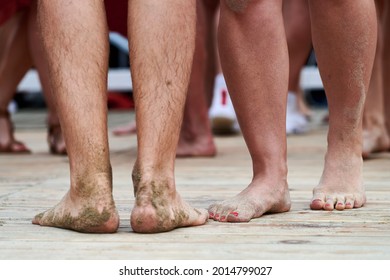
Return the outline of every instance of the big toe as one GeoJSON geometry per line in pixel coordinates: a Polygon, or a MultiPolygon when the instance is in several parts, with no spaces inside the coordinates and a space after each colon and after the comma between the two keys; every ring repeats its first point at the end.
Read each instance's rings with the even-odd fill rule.
{"type": "Polygon", "coordinates": [[[310,208],[313,210],[320,210],[324,209],[325,203],[325,195],[321,193],[320,194],[316,194],[314,195],[310,204],[310,208]]]}

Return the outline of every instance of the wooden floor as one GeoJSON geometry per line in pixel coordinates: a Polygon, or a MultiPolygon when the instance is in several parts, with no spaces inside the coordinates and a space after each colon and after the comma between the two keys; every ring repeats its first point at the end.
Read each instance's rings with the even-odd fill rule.
{"type": "MultiPolygon", "coordinates": [[[[46,142],[45,114],[41,112],[22,112],[15,115],[17,137],[27,143],[33,150],[33,155],[15,156],[0,156],[0,259],[215,259],[390,259],[390,154],[382,154],[364,164],[364,176],[368,199],[365,207],[348,211],[335,212],[312,211],[308,208],[312,189],[316,184],[321,174],[326,142],[326,127],[315,124],[312,130],[306,135],[288,137],[289,180],[292,199],[292,211],[283,214],[267,215],[248,223],[238,224],[219,223],[212,221],[200,227],[178,229],[168,233],[146,235],[133,233],[129,223],[129,215],[134,203],[130,173],[136,156],[136,136],[110,137],[111,158],[114,174],[114,195],[121,218],[119,233],[109,235],[83,234],[65,230],[31,225],[32,216],[57,203],[67,190],[69,178],[68,162],[65,157],[53,156],[48,153],[46,142]]],[[[212,202],[232,196],[248,184],[251,178],[251,163],[241,136],[217,137],[218,157],[177,159],[176,179],[178,188],[183,197],[197,207],[207,208],[212,202]]],[[[110,113],[109,127],[128,122],[133,116],[129,113],[110,113]]]]}

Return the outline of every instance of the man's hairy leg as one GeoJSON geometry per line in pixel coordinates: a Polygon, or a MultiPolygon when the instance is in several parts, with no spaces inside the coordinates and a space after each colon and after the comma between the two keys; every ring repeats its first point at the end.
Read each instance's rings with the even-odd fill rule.
{"type": "Polygon", "coordinates": [[[221,2],[221,13],[219,39],[219,45],[222,65],[231,97],[235,108],[242,132],[252,158],[253,170],[253,180],[241,193],[230,199],[211,205],[209,209],[210,218],[223,222],[245,222],[261,216],[266,213],[284,212],[290,210],[290,201],[287,180],[286,145],[286,99],[288,84],[288,53],[281,9],[281,1],[232,1],[226,0],[221,2]]]}
{"type": "Polygon", "coordinates": [[[107,129],[106,81],[108,64],[108,40],[103,1],[90,1],[69,0],[65,2],[61,0],[43,0],[38,3],[38,18],[40,33],[43,40],[44,52],[48,60],[51,88],[55,98],[61,125],[63,129],[70,162],[70,189],[59,204],[34,218],[33,223],[45,226],[50,226],[70,229],[82,232],[115,232],[119,224],[119,219],[112,196],[112,176],[108,150],[107,129]]]}
{"type": "Polygon", "coordinates": [[[187,1],[175,0],[171,1],[149,0],[138,1],[129,0],[129,26],[130,52],[136,111],[138,146],[137,160],[133,170],[133,180],[136,202],[131,214],[131,226],[135,232],[159,232],[168,231],[178,227],[201,225],[205,223],[208,215],[206,211],[194,209],[181,199],[175,187],[174,168],[177,147],[191,68],[195,42],[195,20],[196,12],[195,1],[187,1]]]}
{"type": "Polygon", "coordinates": [[[376,15],[374,1],[368,0],[357,0],[339,1],[335,0],[323,1],[309,1],[312,21],[313,41],[329,105],[329,121],[328,148],[326,153],[324,170],[319,184],[313,191],[313,198],[310,205],[312,209],[321,210],[341,210],[362,207],[366,200],[362,179],[362,114],[365,98],[369,85],[375,52],[377,35],[376,15]]]}

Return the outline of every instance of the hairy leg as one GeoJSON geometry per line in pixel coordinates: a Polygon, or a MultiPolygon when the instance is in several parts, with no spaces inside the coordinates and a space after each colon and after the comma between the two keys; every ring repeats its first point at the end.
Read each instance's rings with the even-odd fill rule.
{"type": "Polygon", "coordinates": [[[210,217],[217,221],[230,222],[246,222],[253,218],[259,217],[265,213],[278,212],[284,212],[290,210],[290,201],[287,182],[286,149],[286,103],[288,72],[288,54],[281,10],[283,2],[274,0],[250,1],[227,1],[221,1],[221,14],[219,35],[221,60],[227,83],[237,115],[241,129],[253,161],[253,178],[249,186],[236,196],[231,199],[210,206],[209,211],[210,217]],[[258,133],[264,130],[268,133],[258,133]]]}
{"type": "Polygon", "coordinates": [[[323,1],[309,0],[312,23],[313,39],[321,74],[328,99],[329,109],[329,120],[328,149],[326,154],[324,170],[319,185],[314,189],[312,201],[310,205],[312,209],[339,210],[362,207],[366,199],[362,179],[362,113],[366,94],[368,89],[376,46],[377,33],[376,16],[374,2],[370,0],[355,0],[339,1],[335,0],[323,1]]]}
{"type": "Polygon", "coordinates": [[[38,2],[38,20],[44,48],[44,52],[48,63],[52,90],[55,98],[61,125],[63,129],[68,150],[70,166],[70,189],[59,204],[34,218],[33,223],[45,226],[50,226],[70,229],[82,232],[99,232],[104,233],[115,232],[119,225],[119,219],[112,196],[112,176],[109,155],[107,135],[107,109],[106,92],[108,61],[108,38],[103,1],[88,1],[68,0],[65,6],[63,0],[43,0],[38,2]]]}
{"type": "Polygon", "coordinates": [[[178,227],[201,225],[207,221],[207,211],[194,209],[181,199],[176,189],[174,177],[174,166],[178,141],[191,68],[195,42],[195,22],[196,12],[195,1],[181,1],[177,0],[166,2],[155,0],[134,1],[129,0],[129,24],[130,52],[136,111],[138,150],[137,160],[133,170],[133,179],[136,202],[131,214],[131,226],[135,232],[159,232],[168,231],[178,227]]]}
{"type": "Polygon", "coordinates": [[[17,14],[7,21],[4,25],[0,27],[0,113],[0,152],[29,152],[29,149],[22,143],[16,140],[15,141],[11,120],[8,111],[8,106],[15,94],[17,86],[32,64],[30,54],[28,50],[27,39],[27,28],[26,11],[22,11],[17,14]]]}
{"type": "Polygon", "coordinates": [[[376,0],[377,7],[378,23],[378,41],[374,65],[369,88],[364,109],[363,118],[363,158],[369,157],[372,153],[386,151],[390,148],[390,139],[386,128],[385,119],[385,115],[383,79],[383,33],[382,29],[384,1],[376,0]]]}

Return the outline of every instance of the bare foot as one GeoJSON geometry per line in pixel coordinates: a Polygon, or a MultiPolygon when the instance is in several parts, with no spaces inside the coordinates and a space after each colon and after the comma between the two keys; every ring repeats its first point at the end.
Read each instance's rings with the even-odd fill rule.
{"type": "Polygon", "coordinates": [[[20,154],[31,153],[30,149],[23,143],[19,141],[17,141],[14,137],[13,125],[9,114],[8,111],[0,109],[0,153],[9,153],[20,154]]]}
{"type": "Polygon", "coordinates": [[[214,157],[217,152],[215,144],[212,137],[211,132],[209,136],[195,136],[191,139],[185,139],[184,137],[180,137],[179,142],[176,153],[176,157],[214,157]]]}
{"type": "Polygon", "coordinates": [[[192,208],[189,204],[182,200],[180,196],[173,187],[166,183],[156,183],[152,181],[150,184],[140,183],[137,175],[133,172],[133,178],[136,200],[135,205],[131,214],[131,226],[135,232],[144,233],[149,233],[166,232],[181,227],[196,226],[205,224],[208,218],[208,212],[204,209],[199,209],[192,208]]]}
{"type": "Polygon", "coordinates": [[[92,233],[115,233],[119,226],[119,216],[116,210],[112,195],[111,184],[101,184],[100,188],[96,190],[96,184],[92,187],[85,186],[82,191],[76,191],[71,189],[56,206],[36,216],[35,217],[32,222],[37,225],[55,227],[74,230],[79,232],[92,233]]]}
{"type": "Polygon", "coordinates": [[[223,201],[223,202],[214,204],[209,207],[209,215],[210,219],[214,219],[215,221],[226,222],[249,222],[251,219],[260,217],[266,213],[278,213],[290,211],[291,203],[287,183],[285,182],[279,185],[279,187],[274,187],[277,185],[263,182],[257,182],[254,180],[249,186],[236,196],[234,198],[223,201]]]}
{"type": "Polygon", "coordinates": [[[331,211],[335,209],[340,210],[356,208],[359,208],[363,206],[366,200],[365,192],[362,182],[362,168],[363,164],[362,157],[358,155],[346,157],[345,155],[343,159],[341,155],[331,157],[327,155],[325,162],[325,166],[321,180],[318,186],[313,191],[313,197],[310,206],[312,210],[324,210],[331,211]]]}
{"type": "Polygon", "coordinates": [[[114,127],[113,134],[117,136],[121,136],[135,134],[137,130],[136,127],[136,123],[134,122],[130,122],[132,123],[115,128],[114,127]]]}
{"type": "Polygon", "coordinates": [[[390,139],[385,127],[382,129],[378,128],[369,130],[364,130],[363,133],[363,152],[362,154],[364,159],[368,158],[372,153],[384,152],[389,150],[390,148],[390,139]]]}

